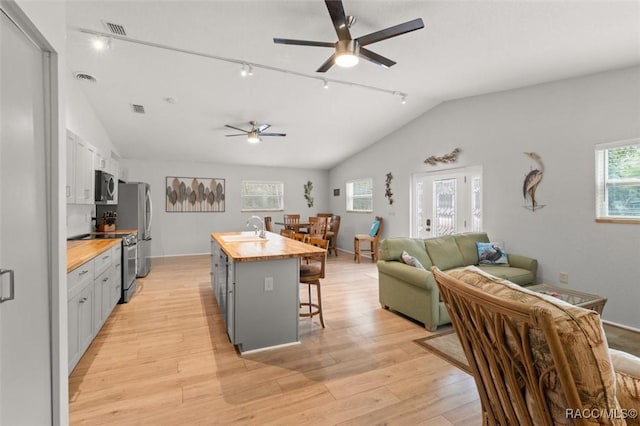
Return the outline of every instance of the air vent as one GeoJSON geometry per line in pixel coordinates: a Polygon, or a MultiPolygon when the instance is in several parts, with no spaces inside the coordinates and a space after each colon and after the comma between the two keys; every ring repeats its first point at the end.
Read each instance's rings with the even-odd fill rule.
{"type": "Polygon", "coordinates": [[[87,73],[81,72],[74,72],[73,74],[76,79],[92,83],[96,83],[97,79],[93,76],[87,73]]]}
{"type": "Polygon", "coordinates": [[[103,21],[102,22],[107,31],[113,34],[119,35],[121,36],[125,36],[127,35],[124,27],[121,25],[103,21]]]}
{"type": "Polygon", "coordinates": [[[145,114],[145,111],[144,106],[136,104],[132,104],[132,109],[134,113],[145,114]]]}

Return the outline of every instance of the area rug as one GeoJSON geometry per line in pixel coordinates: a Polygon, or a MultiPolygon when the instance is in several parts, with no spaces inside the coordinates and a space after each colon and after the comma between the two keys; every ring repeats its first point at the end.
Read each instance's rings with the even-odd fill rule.
{"type": "Polygon", "coordinates": [[[471,374],[466,357],[463,350],[458,337],[454,330],[450,330],[413,341],[429,351],[439,356],[467,373],[471,374]]]}

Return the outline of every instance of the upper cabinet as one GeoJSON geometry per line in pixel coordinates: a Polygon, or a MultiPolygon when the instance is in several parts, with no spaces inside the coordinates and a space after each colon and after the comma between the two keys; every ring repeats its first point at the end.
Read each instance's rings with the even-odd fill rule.
{"type": "MultiPolygon", "coordinates": [[[[67,130],[67,148],[66,199],[68,204],[95,204],[95,170],[102,170],[112,174],[117,178],[117,174],[118,166],[116,161],[97,151],[96,148],[69,130],[67,130]]],[[[117,193],[113,200],[107,204],[117,204],[117,193]]]]}

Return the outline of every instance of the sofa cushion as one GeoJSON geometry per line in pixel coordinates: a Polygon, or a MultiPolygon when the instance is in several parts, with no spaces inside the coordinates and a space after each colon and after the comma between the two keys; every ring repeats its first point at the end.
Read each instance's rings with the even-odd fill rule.
{"type": "Polygon", "coordinates": [[[525,286],[534,284],[534,276],[532,272],[528,270],[520,268],[491,265],[479,265],[478,268],[494,276],[505,279],[522,286],[525,286]]]}
{"type": "Polygon", "coordinates": [[[463,256],[459,249],[454,236],[449,235],[436,238],[428,239],[424,242],[428,254],[433,264],[442,270],[446,270],[465,265],[463,256]]]}
{"type": "Polygon", "coordinates": [[[422,264],[424,268],[429,269],[433,266],[431,261],[428,256],[424,244],[424,240],[408,238],[386,238],[381,241],[379,251],[380,259],[390,261],[392,260],[401,261],[402,253],[404,250],[410,255],[414,257],[422,264]]]}
{"type": "Polygon", "coordinates": [[[478,255],[476,244],[478,242],[488,243],[490,241],[486,233],[464,233],[455,235],[455,239],[464,260],[463,264],[458,266],[475,265],[479,264],[478,255]]]}
{"type": "MultiPolygon", "coordinates": [[[[500,298],[548,310],[551,314],[580,397],[585,408],[619,413],[620,406],[616,397],[616,379],[609,356],[607,343],[599,316],[596,312],[571,305],[551,296],[533,292],[510,282],[490,275],[473,266],[446,272],[456,278],[500,298]]],[[[534,363],[540,374],[546,371],[553,371],[553,361],[542,330],[532,326],[530,333],[534,363]]],[[[557,374],[542,375],[547,398],[551,400],[552,419],[567,419],[565,410],[568,406],[556,375],[557,374]]]]}

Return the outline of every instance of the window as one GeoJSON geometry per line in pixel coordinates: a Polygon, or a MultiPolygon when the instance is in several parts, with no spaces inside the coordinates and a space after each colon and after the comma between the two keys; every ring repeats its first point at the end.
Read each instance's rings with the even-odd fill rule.
{"type": "Polygon", "coordinates": [[[606,222],[640,222],[640,139],[596,145],[596,220],[606,222]]]}
{"type": "Polygon", "coordinates": [[[243,181],[241,189],[242,211],[282,211],[284,207],[283,195],[284,183],[280,182],[258,181],[243,181]]]}
{"type": "Polygon", "coordinates": [[[373,212],[373,182],[372,178],[367,178],[351,181],[346,183],[346,210],[349,212],[373,212]]]}

